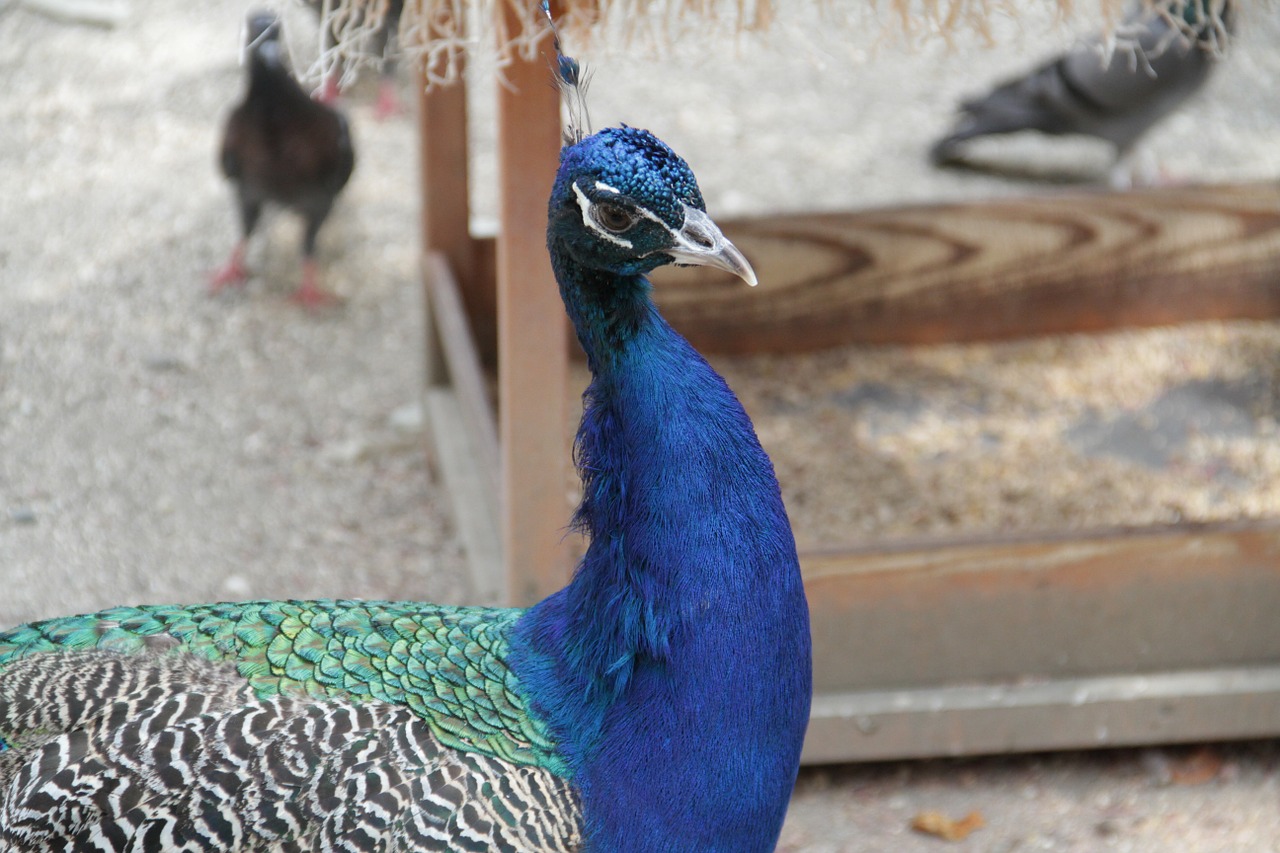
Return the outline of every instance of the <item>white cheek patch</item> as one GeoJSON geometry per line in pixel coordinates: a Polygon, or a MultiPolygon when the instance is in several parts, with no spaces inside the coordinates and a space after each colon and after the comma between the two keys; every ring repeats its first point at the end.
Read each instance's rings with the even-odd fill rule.
{"type": "Polygon", "coordinates": [[[633,243],[615,234],[609,232],[597,224],[591,214],[592,202],[583,192],[577,184],[573,182],[572,187],[578,202],[581,212],[584,225],[603,238],[619,246],[629,249],[634,248],[633,243]]]}

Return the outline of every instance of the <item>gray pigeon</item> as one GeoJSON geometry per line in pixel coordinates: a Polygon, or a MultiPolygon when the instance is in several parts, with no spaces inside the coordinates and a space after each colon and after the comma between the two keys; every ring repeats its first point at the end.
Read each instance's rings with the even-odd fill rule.
{"type": "Polygon", "coordinates": [[[961,116],[952,131],[933,146],[930,155],[935,165],[967,165],[964,142],[976,137],[1032,130],[1055,136],[1078,134],[1100,138],[1115,145],[1117,163],[1125,157],[1138,138],[1195,93],[1205,82],[1219,58],[1217,52],[1233,25],[1234,11],[1228,2],[1219,4],[1218,15],[1206,14],[1205,5],[1213,0],[1188,0],[1179,17],[1138,3],[1116,31],[1120,47],[1107,59],[1101,37],[1089,40],[1022,77],[1001,84],[983,97],[961,102],[961,116]]]}

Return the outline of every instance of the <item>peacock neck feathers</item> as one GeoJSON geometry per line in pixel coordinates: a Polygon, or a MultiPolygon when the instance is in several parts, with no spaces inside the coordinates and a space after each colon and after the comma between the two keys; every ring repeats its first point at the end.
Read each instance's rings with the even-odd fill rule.
{"type": "Polygon", "coordinates": [[[741,405],[719,375],[666,323],[650,300],[648,283],[640,276],[619,278],[601,297],[584,295],[581,280],[599,285],[561,260],[556,270],[593,372],[576,441],[576,460],[584,492],[573,523],[589,540],[588,550],[571,584],[556,597],[565,602],[576,632],[589,639],[580,663],[593,688],[609,698],[623,692],[636,659],[667,661],[689,628],[716,618],[711,602],[744,603],[775,598],[771,592],[795,565],[794,544],[772,468],[741,405]],[[587,320],[596,297],[614,304],[587,320]]]}
{"type": "Polygon", "coordinates": [[[566,306],[593,373],[575,446],[584,494],[574,522],[589,538],[589,547],[569,586],[533,608],[515,627],[512,662],[558,741],[583,798],[589,840],[600,850],[771,850],[780,829],[808,716],[810,689],[808,617],[793,540],[772,467],[741,405],[719,375],[664,321],[651,301],[649,284],[641,274],[612,274],[583,267],[557,242],[553,226],[549,249],[566,306]],[[652,808],[658,791],[663,792],[661,813],[652,808]]]}

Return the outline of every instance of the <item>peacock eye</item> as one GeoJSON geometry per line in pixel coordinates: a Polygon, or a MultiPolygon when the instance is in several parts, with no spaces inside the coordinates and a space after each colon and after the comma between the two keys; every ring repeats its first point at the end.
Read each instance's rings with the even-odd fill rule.
{"type": "Polygon", "coordinates": [[[620,233],[630,228],[636,222],[636,217],[628,210],[620,205],[604,203],[594,205],[594,217],[600,226],[612,233],[620,233]]]}

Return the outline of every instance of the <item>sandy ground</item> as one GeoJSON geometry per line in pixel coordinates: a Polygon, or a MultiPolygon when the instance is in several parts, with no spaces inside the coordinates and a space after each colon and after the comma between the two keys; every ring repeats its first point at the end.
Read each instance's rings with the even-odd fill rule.
{"type": "MultiPolygon", "coordinates": [[[[366,85],[349,102],[359,154],[356,176],[320,241],[327,284],[347,298],[343,310],[310,316],[283,299],[296,282],[298,225],[286,216],[271,220],[250,255],[257,274],[245,292],[210,300],[204,283],[236,237],[228,192],[213,168],[220,120],[240,93],[237,42],[244,3],[217,0],[199,5],[134,0],[128,27],[106,30],[58,23],[0,2],[0,560],[0,626],[125,602],[330,596],[468,601],[464,562],[439,489],[428,477],[413,406],[420,383],[421,305],[416,276],[416,174],[413,120],[374,122],[366,85]]],[[[659,61],[622,56],[599,61],[594,90],[597,126],[621,120],[653,128],[690,159],[716,215],[1028,192],[1025,184],[928,170],[923,154],[957,98],[1063,44],[1071,36],[1037,13],[1020,23],[996,21],[1000,51],[981,50],[970,39],[951,52],[935,42],[909,53],[784,20],[772,54],[752,54],[751,45],[686,47],[659,61]]],[[[1269,742],[1215,747],[1208,754],[1181,748],[815,769],[804,772],[781,845],[787,851],[928,851],[949,846],[908,829],[914,814],[934,809],[958,818],[977,810],[987,824],[955,847],[968,850],[1280,851],[1280,752],[1269,742]]],[[[1147,148],[1169,174],[1220,180],[1280,176],[1280,114],[1271,98],[1280,79],[1275,15],[1258,15],[1204,97],[1153,135],[1147,148]]],[[[489,97],[475,94],[475,215],[482,228],[494,211],[489,97]]],[[[1068,157],[1095,167],[1106,160],[1086,146],[1068,157]]]]}

